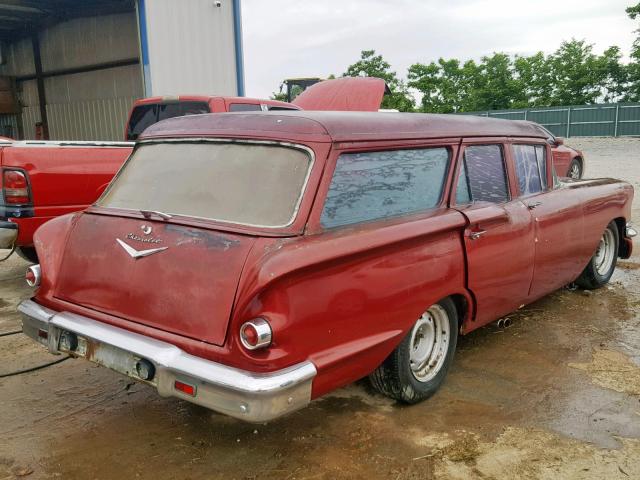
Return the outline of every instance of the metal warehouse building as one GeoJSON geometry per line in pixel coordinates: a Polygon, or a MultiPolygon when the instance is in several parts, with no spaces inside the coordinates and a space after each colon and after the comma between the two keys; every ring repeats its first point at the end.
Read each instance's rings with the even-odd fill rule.
{"type": "Polygon", "coordinates": [[[0,135],[23,139],[81,140],[122,140],[128,110],[135,99],[158,95],[199,94],[244,95],[240,0],[0,0],[0,135]]]}

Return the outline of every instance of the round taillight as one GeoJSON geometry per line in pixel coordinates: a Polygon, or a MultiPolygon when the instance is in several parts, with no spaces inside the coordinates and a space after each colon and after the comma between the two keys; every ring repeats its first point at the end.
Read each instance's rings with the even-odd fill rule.
{"type": "Polygon", "coordinates": [[[272,339],[272,330],[268,322],[262,318],[256,318],[243,324],[240,329],[240,339],[243,346],[249,350],[254,350],[268,347],[271,343],[272,339]]]}
{"type": "Polygon", "coordinates": [[[31,265],[27,270],[25,275],[25,279],[27,283],[30,287],[36,287],[40,285],[41,276],[41,272],[40,265],[31,265]]]}

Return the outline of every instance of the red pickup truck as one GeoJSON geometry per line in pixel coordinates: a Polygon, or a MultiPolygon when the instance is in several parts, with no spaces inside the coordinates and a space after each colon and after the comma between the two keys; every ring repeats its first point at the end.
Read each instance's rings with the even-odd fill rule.
{"type": "MultiPolygon", "coordinates": [[[[33,234],[38,227],[52,218],[74,211],[82,210],[95,201],[131,152],[134,142],[86,142],[16,141],[0,138],[0,249],[16,248],[17,253],[26,259],[35,263],[37,259],[33,245],[33,234]]],[[[126,140],[134,141],[142,131],[158,121],[178,116],[209,113],[262,111],[277,110],[298,110],[297,106],[283,102],[241,97],[181,96],[177,97],[154,97],[136,101],[130,112],[125,131],[126,140]]]]}

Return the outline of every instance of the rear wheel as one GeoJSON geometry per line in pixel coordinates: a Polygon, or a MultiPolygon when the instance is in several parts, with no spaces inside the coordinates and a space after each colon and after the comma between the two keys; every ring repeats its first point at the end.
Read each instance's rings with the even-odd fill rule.
{"type": "Polygon", "coordinates": [[[569,178],[576,179],[581,179],[582,177],[582,165],[579,159],[575,158],[571,161],[571,162],[569,166],[567,175],[569,178]]]}
{"type": "Polygon", "coordinates": [[[619,242],[619,232],[615,222],[611,222],[604,231],[597,248],[594,254],[588,264],[575,283],[579,286],[585,289],[596,289],[605,285],[610,279],[614,271],[617,262],[619,242]]]}
{"type": "Polygon", "coordinates": [[[35,248],[33,247],[17,247],[16,252],[20,257],[31,263],[35,264],[39,263],[35,248]]]}
{"type": "Polygon", "coordinates": [[[452,362],[457,342],[458,322],[456,308],[452,300],[447,298],[433,305],[423,313],[400,344],[384,362],[369,376],[372,386],[381,393],[402,402],[411,404],[416,403],[433,395],[441,385],[452,362]]]}

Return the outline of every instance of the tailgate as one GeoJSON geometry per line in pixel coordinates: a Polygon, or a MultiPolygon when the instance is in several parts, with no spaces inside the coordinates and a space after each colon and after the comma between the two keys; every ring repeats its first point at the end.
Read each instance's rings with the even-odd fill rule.
{"type": "Polygon", "coordinates": [[[246,258],[255,240],[249,236],[181,226],[166,223],[85,213],[80,217],[67,242],[55,296],[60,299],[144,325],[218,345],[223,345],[239,278],[246,258]]]}

